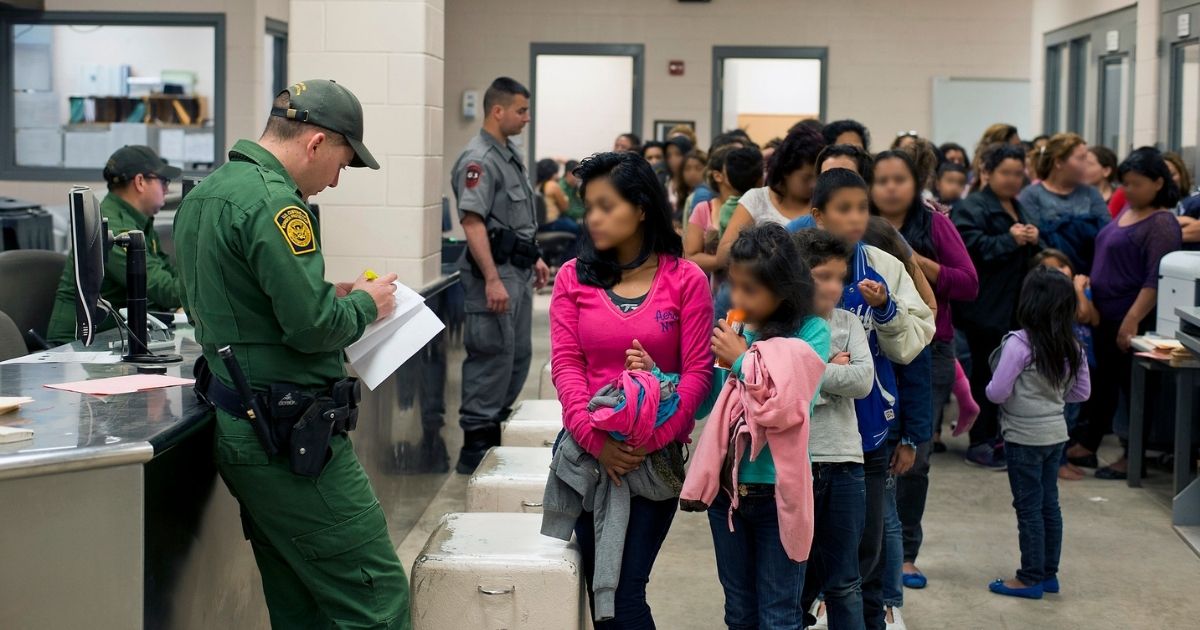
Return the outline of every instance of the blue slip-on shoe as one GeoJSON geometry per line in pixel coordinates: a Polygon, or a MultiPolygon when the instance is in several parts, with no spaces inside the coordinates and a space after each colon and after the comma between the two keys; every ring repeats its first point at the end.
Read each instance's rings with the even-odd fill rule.
{"type": "Polygon", "coordinates": [[[1012,588],[1005,585],[1003,579],[998,579],[989,584],[989,590],[994,593],[1014,597],[1030,599],[1042,599],[1044,591],[1040,583],[1033,586],[1029,586],[1021,588],[1012,588]]]}
{"type": "Polygon", "coordinates": [[[1002,458],[998,458],[995,451],[991,445],[986,443],[969,448],[963,460],[968,464],[973,465],[995,471],[1004,471],[1007,467],[1006,463],[1002,458]]]}
{"type": "Polygon", "coordinates": [[[1041,586],[1044,593],[1048,593],[1055,594],[1060,592],[1060,584],[1057,577],[1052,577],[1042,582],[1041,586]]]}
{"type": "Polygon", "coordinates": [[[903,573],[902,576],[903,585],[907,588],[916,589],[921,589],[927,587],[927,578],[919,571],[915,573],[903,573]]]}

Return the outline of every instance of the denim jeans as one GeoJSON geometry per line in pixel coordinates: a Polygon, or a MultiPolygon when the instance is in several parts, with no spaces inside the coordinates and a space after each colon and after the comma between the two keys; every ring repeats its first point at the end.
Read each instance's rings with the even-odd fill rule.
{"type": "Polygon", "coordinates": [[[864,470],[866,505],[863,535],[859,550],[860,574],[862,578],[862,594],[864,623],[867,630],[885,630],[885,613],[882,600],[882,581],[883,563],[882,552],[884,528],[885,484],[891,457],[891,447],[886,444],[864,455],[864,470]]]}
{"type": "Polygon", "coordinates": [[[844,463],[813,463],[814,501],[814,539],[805,579],[803,609],[808,610],[819,593],[823,592],[830,628],[861,630],[863,626],[861,579],[859,572],[859,550],[865,518],[866,505],[864,472],[862,464],[848,462],[844,463]]]}
{"type": "MultiPolygon", "coordinates": [[[[896,503],[899,520],[902,526],[903,558],[904,562],[915,562],[923,540],[922,522],[929,486],[930,457],[933,445],[931,440],[918,445],[914,465],[907,473],[896,480],[896,503]]],[[[929,346],[932,354],[931,369],[931,410],[935,431],[940,429],[943,410],[950,397],[956,371],[955,366],[957,361],[952,343],[936,341],[929,346]]]]}
{"type": "MultiPolygon", "coordinates": [[[[630,513],[622,559],[620,578],[615,594],[615,615],[613,619],[594,623],[595,630],[654,630],[655,626],[649,605],[646,601],[646,588],[655,559],[668,532],[678,507],[678,498],[656,501],[635,496],[631,498],[630,513]]],[[[595,539],[593,513],[584,511],[577,522],[575,532],[582,556],[590,603],[595,602],[591,589],[595,563],[595,539]]]]}
{"type": "Polygon", "coordinates": [[[1060,460],[1065,443],[1043,446],[1029,446],[1006,442],[1005,455],[1008,466],[1008,474],[1018,526],[1021,566],[1015,576],[1028,587],[1057,576],[1061,552],[1063,523],[1058,499],[1057,476],[1060,460]]]}
{"type": "Polygon", "coordinates": [[[806,567],[805,563],[792,561],[788,556],[781,541],[776,501],[773,495],[739,496],[739,507],[733,514],[733,532],[729,528],[728,515],[730,500],[722,490],[708,511],[710,527],[713,537],[719,578],[725,594],[725,624],[731,630],[798,630],[803,627],[804,613],[801,602],[806,567]]]}
{"type": "Polygon", "coordinates": [[[904,558],[902,527],[897,510],[897,477],[889,474],[885,482],[884,507],[884,540],[881,561],[883,565],[882,586],[882,599],[884,607],[903,607],[903,599],[902,567],[904,558]]]}

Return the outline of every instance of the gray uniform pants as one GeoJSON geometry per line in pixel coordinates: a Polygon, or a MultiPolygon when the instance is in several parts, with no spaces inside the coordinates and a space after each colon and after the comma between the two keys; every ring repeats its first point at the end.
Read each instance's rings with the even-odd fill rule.
{"type": "Polygon", "coordinates": [[[466,314],[464,342],[467,353],[462,370],[462,405],[460,409],[460,425],[464,431],[482,430],[497,425],[507,417],[527,378],[531,360],[532,270],[521,270],[507,264],[499,268],[502,281],[509,295],[509,307],[506,313],[499,314],[488,312],[484,279],[475,277],[469,270],[462,272],[466,314]]]}

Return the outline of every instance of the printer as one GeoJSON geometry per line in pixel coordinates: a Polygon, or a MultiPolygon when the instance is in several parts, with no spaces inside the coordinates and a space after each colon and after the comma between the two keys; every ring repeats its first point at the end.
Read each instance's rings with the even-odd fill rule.
{"type": "Polygon", "coordinates": [[[1160,336],[1173,339],[1179,328],[1179,319],[1175,312],[1177,307],[1191,307],[1200,306],[1200,251],[1177,251],[1165,255],[1160,263],[1158,292],[1156,309],[1157,317],[1155,332],[1160,336]]]}

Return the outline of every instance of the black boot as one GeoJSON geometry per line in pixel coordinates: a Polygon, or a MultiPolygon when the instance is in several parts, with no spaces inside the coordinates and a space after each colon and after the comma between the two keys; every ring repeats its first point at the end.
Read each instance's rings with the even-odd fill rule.
{"type": "Polygon", "coordinates": [[[472,474],[480,463],[489,448],[493,446],[492,427],[464,432],[464,443],[460,453],[460,457],[455,470],[461,474],[472,474]]]}
{"type": "Polygon", "coordinates": [[[424,433],[419,448],[419,460],[423,472],[430,473],[444,473],[449,471],[449,460],[446,445],[438,431],[424,433]]]}

